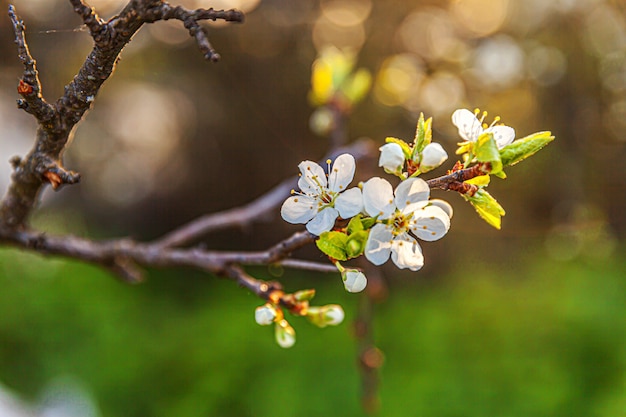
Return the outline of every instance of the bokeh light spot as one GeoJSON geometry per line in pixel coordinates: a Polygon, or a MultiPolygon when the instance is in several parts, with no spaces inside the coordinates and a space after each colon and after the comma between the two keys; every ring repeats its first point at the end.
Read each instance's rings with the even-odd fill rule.
{"type": "Polygon", "coordinates": [[[497,31],[504,23],[507,16],[509,3],[508,0],[456,0],[451,3],[450,10],[457,23],[472,35],[477,37],[481,37],[489,35],[497,31]]]}
{"type": "Polygon", "coordinates": [[[399,54],[387,58],[383,63],[378,73],[374,89],[374,93],[377,100],[383,104],[389,106],[397,106],[402,105],[413,95],[417,94],[418,89],[424,74],[423,66],[418,58],[411,54],[399,54]]]}
{"type": "Polygon", "coordinates": [[[321,7],[322,13],[329,21],[338,26],[353,26],[362,24],[369,15],[372,8],[372,4],[370,0],[354,1],[356,0],[326,0],[321,3],[321,7]]]}
{"type": "Polygon", "coordinates": [[[450,113],[455,109],[459,107],[465,96],[465,88],[463,83],[455,74],[445,71],[440,71],[425,79],[419,93],[419,99],[408,101],[406,108],[415,113],[422,111],[437,116],[450,113]]]}
{"type": "Polygon", "coordinates": [[[347,26],[338,26],[324,16],[322,16],[316,20],[313,29],[313,41],[315,46],[318,51],[329,45],[333,45],[340,49],[348,49],[359,50],[365,42],[365,32],[363,25],[347,26]]]}
{"type": "Polygon", "coordinates": [[[398,39],[404,48],[419,55],[423,58],[436,60],[440,59],[455,62],[463,61],[468,55],[468,49],[464,41],[458,36],[457,32],[448,12],[442,9],[434,8],[420,8],[420,10],[411,14],[404,19],[397,32],[398,39]]]}
{"type": "Polygon", "coordinates": [[[546,86],[554,84],[560,80],[565,73],[567,68],[567,61],[564,53],[557,48],[544,46],[537,46],[530,51],[527,60],[527,68],[530,76],[538,85],[546,86]]]}
{"type": "Polygon", "coordinates": [[[484,40],[475,50],[473,71],[476,77],[484,86],[506,87],[515,83],[522,78],[524,69],[524,53],[515,40],[507,35],[500,35],[484,40]]]}

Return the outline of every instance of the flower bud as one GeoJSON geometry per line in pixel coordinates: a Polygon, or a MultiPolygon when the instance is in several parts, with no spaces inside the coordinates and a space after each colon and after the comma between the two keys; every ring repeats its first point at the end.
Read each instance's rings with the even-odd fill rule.
{"type": "Polygon", "coordinates": [[[260,325],[264,326],[269,325],[273,322],[277,315],[276,308],[271,304],[268,303],[264,305],[257,307],[255,311],[255,321],[260,325]]]}
{"type": "Polygon", "coordinates": [[[391,173],[401,173],[404,166],[405,159],[404,154],[402,148],[399,144],[395,143],[388,143],[379,148],[381,153],[380,156],[378,166],[384,168],[386,172],[391,173]]]}
{"type": "Polygon", "coordinates": [[[310,307],[307,312],[307,319],[313,324],[321,328],[325,327],[329,325],[336,325],[340,324],[343,320],[345,315],[343,310],[341,306],[334,304],[329,305],[318,307],[310,307]]]}
{"type": "Polygon", "coordinates": [[[285,320],[281,320],[275,327],[275,338],[277,343],[283,348],[289,348],[294,345],[296,340],[295,335],[295,331],[291,325],[285,320]]]}
{"type": "Polygon", "coordinates": [[[342,273],[342,278],[344,282],[344,286],[347,291],[353,293],[361,292],[367,285],[367,281],[366,277],[364,273],[358,270],[354,269],[345,269],[342,273]]]}
{"type": "Polygon", "coordinates": [[[332,305],[327,305],[322,308],[323,313],[326,320],[326,324],[335,326],[340,324],[344,321],[345,314],[341,306],[336,304],[330,304],[332,305]]]}
{"type": "Polygon", "coordinates": [[[423,172],[427,172],[440,166],[444,161],[448,159],[447,153],[439,143],[430,143],[422,150],[421,154],[420,171],[423,172]]]}
{"type": "Polygon", "coordinates": [[[293,294],[295,300],[302,302],[303,301],[308,301],[312,299],[315,295],[315,289],[305,289],[307,290],[302,290],[298,291],[293,294]]]}

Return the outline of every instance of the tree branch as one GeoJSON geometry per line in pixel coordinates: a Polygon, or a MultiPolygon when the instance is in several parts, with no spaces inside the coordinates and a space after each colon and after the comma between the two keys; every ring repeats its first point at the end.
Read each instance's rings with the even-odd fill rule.
{"type": "Polygon", "coordinates": [[[24,66],[24,72],[18,86],[18,91],[23,98],[18,101],[18,107],[35,116],[39,125],[34,146],[26,157],[15,161],[12,182],[0,206],[0,225],[6,228],[23,228],[28,216],[36,204],[43,185],[49,182],[56,190],[60,185],[78,183],[80,175],[62,167],[61,157],[75,126],[91,106],[101,86],[111,75],[123,49],[144,23],[151,23],[165,18],[184,17],[188,30],[203,33],[201,40],[196,37],[211,59],[216,56],[204,32],[191,24],[202,19],[222,19],[230,21],[243,21],[243,14],[237,10],[217,11],[200,9],[192,12],[179,7],[173,8],[162,0],[131,0],[118,16],[105,23],[83,0],[69,0],[75,11],[87,26],[94,41],[94,47],[74,78],[65,88],[63,96],[58,99],[54,106],[49,104],[43,99],[35,61],[30,54],[24,35],[24,24],[18,17],[13,6],[9,6],[9,16],[12,22],[20,61],[24,66]],[[177,11],[172,16],[172,9],[177,11]]]}
{"type": "Polygon", "coordinates": [[[119,239],[100,242],[74,236],[51,236],[41,232],[30,230],[0,229],[0,242],[24,249],[29,249],[42,254],[63,256],[80,260],[107,268],[126,281],[135,282],[141,280],[141,273],[137,266],[152,267],[189,267],[219,275],[225,275],[227,267],[234,264],[245,265],[265,265],[274,264],[327,272],[336,272],[336,268],[328,268],[327,265],[311,262],[281,262],[294,251],[314,241],[315,236],[305,231],[296,233],[267,250],[254,252],[232,251],[214,251],[197,248],[176,249],[166,248],[156,244],[139,242],[128,239],[119,239]]]}
{"type": "MultiPolygon", "coordinates": [[[[155,244],[165,247],[181,246],[190,243],[208,233],[234,227],[244,227],[262,218],[277,208],[297,185],[297,177],[293,177],[284,181],[266,193],[246,205],[216,213],[208,214],[192,221],[169,233],[159,239],[155,244]]],[[[333,159],[345,152],[352,154],[357,160],[372,156],[377,149],[372,140],[362,139],[351,144],[337,149],[322,160],[333,159]]]]}

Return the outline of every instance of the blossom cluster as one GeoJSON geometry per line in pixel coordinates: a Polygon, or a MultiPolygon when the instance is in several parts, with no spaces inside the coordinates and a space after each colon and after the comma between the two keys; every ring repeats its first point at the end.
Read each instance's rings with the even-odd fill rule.
{"type": "MultiPolygon", "coordinates": [[[[294,191],[281,207],[281,215],[285,221],[295,224],[305,224],[310,233],[319,236],[318,247],[334,261],[342,275],[345,288],[352,293],[363,290],[367,282],[364,274],[358,270],[345,268],[338,262],[364,255],[373,265],[382,265],[390,259],[398,268],[418,271],[424,264],[424,257],[418,240],[429,242],[441,239],[449,230],[453,211],[451,206],[443,200],[430,198],[430,187],[419,175],[439,167],[448,157],[442,146],[432,141],[431,119],[425,120],[422,115],[418,122],[415,139],[412,144],[396,138],[387,138],[387,143],[380,148],[379,166],[386,172],[399,178],[400,182],[395,188],[386,178],[374,177],[351,188],[356,168],[355,158],[349,154],[339,155],[334,162],[327,160],[328,172],[312,160],[300,162],[299,192],[294,191]],[[347,227],[336,227],[338,220],[350,220],[347,227]]],[[[470,125],[463,130],[473,129],[471,134],[461,135],[464,140],[473,140],[479,130],[470,125]]],[[[459,123],[475,123],[461,118],[459,123]]]]}
{"type": "MultiPolygon", "coordinates": [[[[294,190],[281,207],[281,217],[291,224],[305,224],[308,231],[318,237],[315,244],[330,259],[340,272],[345,289],[349,292],[361,292],[367,287],[367,278],[361,270],[344,266],[340,263],[363,255],[371,263],[377,266],[387,263],[390,259],[398,268],[416,271],[424,266],[424,258],[420,243],[436,241],[445,236],[450,228],[454,210],[446,201],[430,197],[430,184],[419,176],[440,167],[449,157],[441,144],[432,141],[432,118],[426,119],[420,114],[414,140],[410,143],[398,138],[388,137],[380,150],[378,164],[386,173],[396,177],[395,186],[387,179],[376,176],[352,186],[356,169],[355,157],[346,153],[326,162],[326,170],[315,162],[307,160],[300,163],[299,191],[294,190]]],[[[451,119],[461,139],[456,152],[460,159],[447,174],[433,182],[447,180],[444,189],[456,191],[467,200],[487,223],[499,229],[504,210],[486,190],[492,176],[506,178],[504,168],[515,164],[532,155],[554,139],[550,132],[540,132],[515,140],[515,129],[500,123],[500,118],[496,117],[490,125],[485,124],[486,112],[459,109],[453,113],[451,119]]],[[[267,304],[258,308],[256,319],[259,324],[276,324],[276,339],[281,346],[288,347],[295,343],[295,332],[284,319],[278,304],[267,304]]],[[[334,304],[317,310],[312,308],[303,309],[309,317],[319,321],[318,325],[336,324],[344,318],[334,304]]]]}

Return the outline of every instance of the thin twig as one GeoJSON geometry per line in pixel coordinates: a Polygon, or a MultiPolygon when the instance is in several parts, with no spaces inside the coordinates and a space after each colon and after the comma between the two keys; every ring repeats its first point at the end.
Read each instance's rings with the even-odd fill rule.
{"type": "MultiPolygon", "coordinates": [[[[288,197],[290,192],[297,185],[297,176],[284,181],[266,193],[249,203],[243,206],[216,213],[205,215],[186,224],[160,238],[155,244],[164,247],[181,246],[190,243],[211,232],[228,228],[245,226],[264,218],[267,213],[275,210],[288,197]]],[[[372,140],[362,139],[344,147],[339,148],[323,159],[333,159],[343,153],[351,153],[357,160],[374,155],[376,148],[372,140]]]]}

